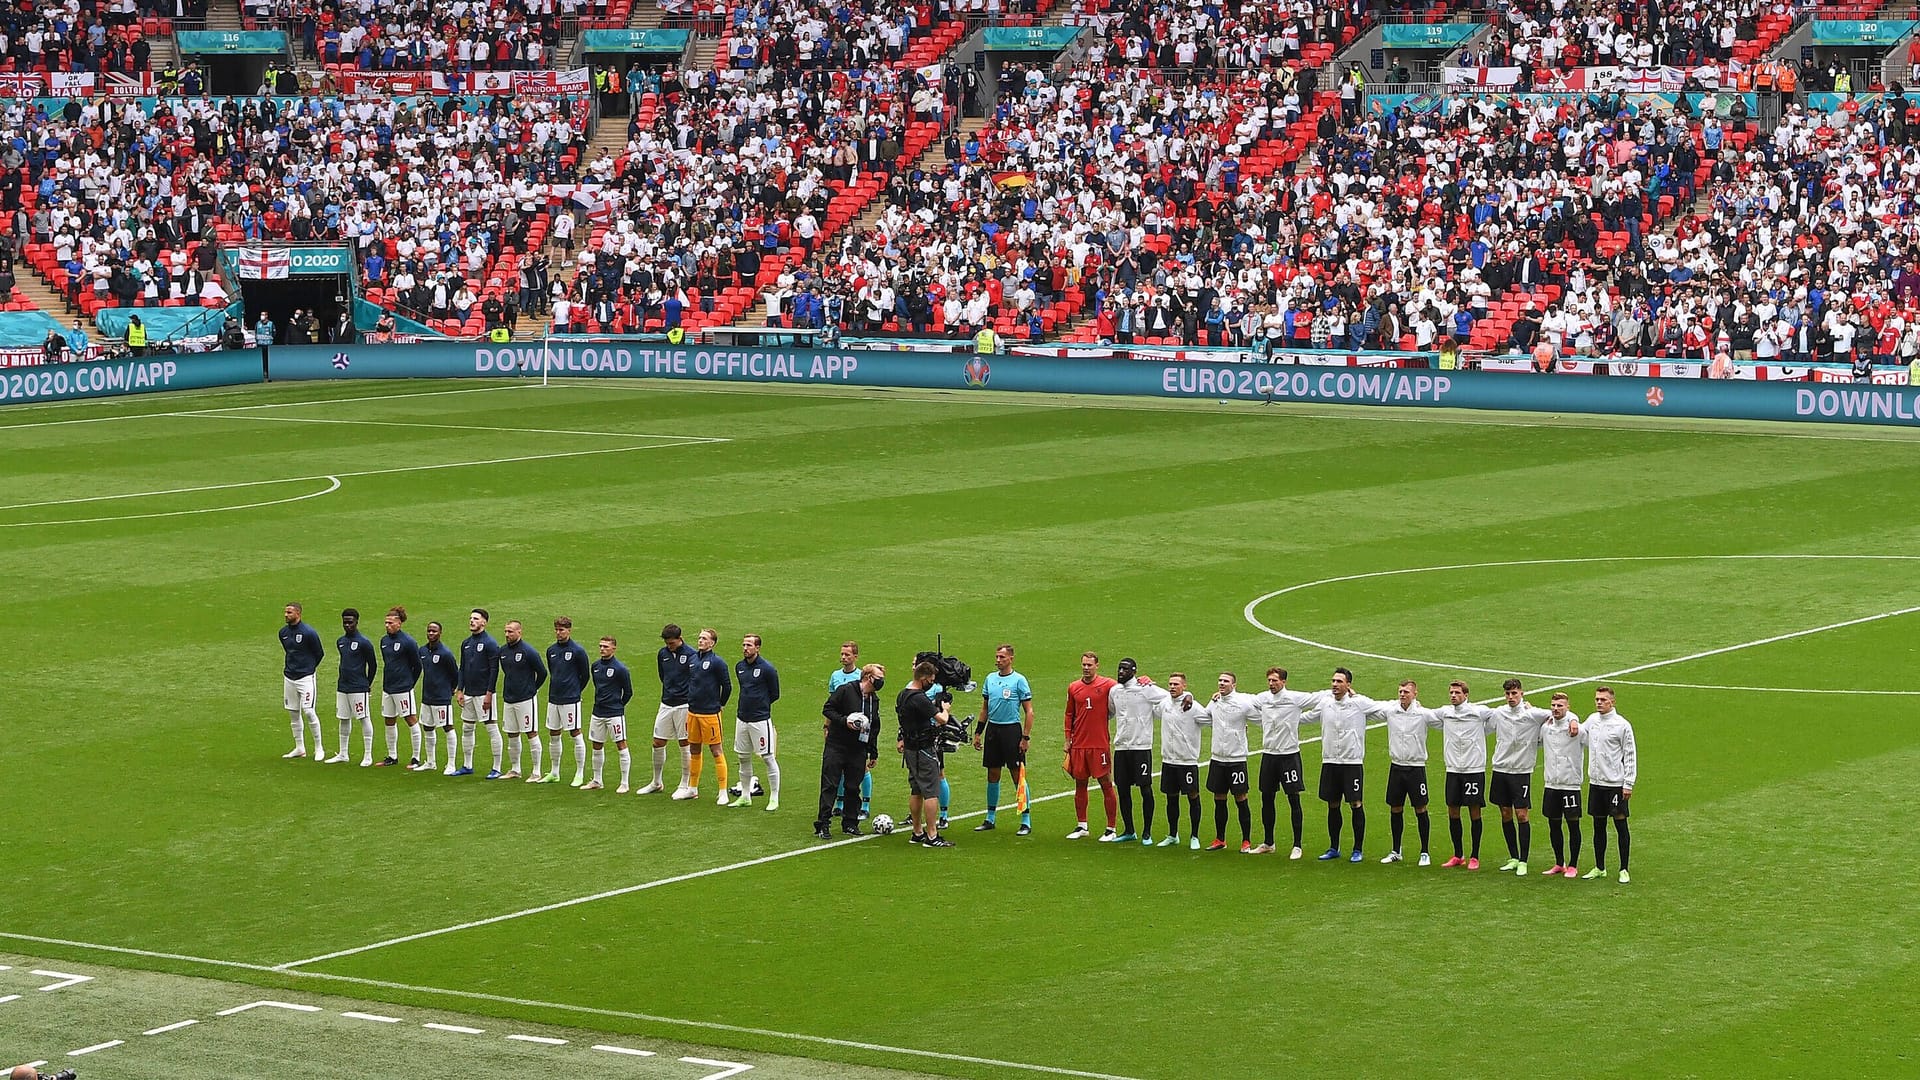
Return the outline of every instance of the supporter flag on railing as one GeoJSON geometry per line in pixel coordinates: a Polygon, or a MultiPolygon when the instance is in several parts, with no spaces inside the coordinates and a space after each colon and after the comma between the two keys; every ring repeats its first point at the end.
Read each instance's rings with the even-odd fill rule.
{"type": "Polygon", "coordinates": [[[1503,89],[1515,86],[1519,83],[1522,69],[1517,66],[1507,67],[1456,67],[1443,69],[1443,83],[1450,86],[1475,87],[1491,89],[1503,89]]]}
{"type": "Polygon", "coordinates": [[[291,261],[291,251],[283,248],[242,248],[236,261],[238,276],[244,279],[284,279],[290,277],[291,261]]]}

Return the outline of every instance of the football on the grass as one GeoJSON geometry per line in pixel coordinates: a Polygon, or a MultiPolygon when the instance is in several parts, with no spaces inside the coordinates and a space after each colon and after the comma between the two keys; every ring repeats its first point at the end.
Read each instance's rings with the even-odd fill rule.
{"type": "Polygon", "coordinates": [[[884,835],[890,834],[894,831],[895,823],[889,814],[879,814],[873,818],[871,824],[874,832],[884,835]]]}

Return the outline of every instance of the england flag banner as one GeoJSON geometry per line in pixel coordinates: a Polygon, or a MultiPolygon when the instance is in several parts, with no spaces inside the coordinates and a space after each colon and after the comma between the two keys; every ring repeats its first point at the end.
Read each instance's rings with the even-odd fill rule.
{"type": "Polygon", "coordinates": [[[290,276],[292,259],[290,250],[283,248],[244,248],[239,253],[236,264],[239,277],[252,280],[285,279],[290,276]]]}

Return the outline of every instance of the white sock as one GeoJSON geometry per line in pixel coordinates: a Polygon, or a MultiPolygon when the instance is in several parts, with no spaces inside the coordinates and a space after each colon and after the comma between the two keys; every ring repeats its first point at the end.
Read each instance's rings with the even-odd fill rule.
{"type": "Polygon", "coordinates": [[[426,764],[434,764],[437,758],[438,728],[431,725],[422,725],[424,732],[425,751],[421,759],[426,764]]]}
{"type": "Polygon", "coordinates": [[[513,734],[508,734],[507,738],[508,752],[508,759],[510,766],[508,771],[516,773],[520,771],[522,762],[522,746],[520,736],[513,734]]]}
{"type": "MultiPolygon", "coordinates": [[[[371,759],[373,752],[375,740],[374,721],[370,714],[362,723],[363,728],[362,732],[365,759],[371,759]]],[[[392,729],[388,729],[388,737],[390,745],[394,737],[392,729]]]]}
{"type": "Polygon", "coordinates": [[[398,723],[388,723],[385,730],[386,738],[386,758],[397,758],[398,742],[398,723]]]}
{"type": "Polygon", "coordinates": [[[682,773],[681,787],[691,787],[691,748],[686,745],[681,745],[680,750],[682,773]]]}
{"type": "Polygon", "coordinates": [[[592,780],[597,783],[602,782],[604,762],[604,748],[597,748],[592,751],[592,780]]]}
{"type": "Polygon", "coordinates": [[[652,761],[653,772],[652,779],[652,785],[661,785],[666,761],[666,747],[657,746],[653,748],[652,761]]]}
{"type": "MultiPolygon", "coordinates": [[[[538,775],[542,774],[544,743],[537,734],[529,733],[525,739],[532,757],[532,770],[530,775],[538,775]]],[[[516,768],[518,768],[518,759],[516,755],[516,768]]]]}
{"type": "Polygon", "coordinates": [[[621,747],[618,752],[618,758],[620,769],[620,785],[624,787],[628,786],[630,781],[631,761],[630,749],[621,747]]]}
{"type": "Polygon", "coordinates": [[[353,726],[351,718],[339,721],[340,737],[338,745],[338,752],[343,755],[349,752],[353,726]]]}
{"type": "Polygon", "coordinates": [[[297,709],[291,709],[289,713],[294,746],[295,750],[305,750],[305,728],[300,714],[297,709]]]}
{"type": "Polygon", "coordinates": [[[743,754],[738,757],[737,771],[739,787],[742,798],[751,798],[753,791],[752,754],[743,754]]]}
{"type": "MultiPolygon", "coordinates": [[[[583,735],[576,731],[572,736],[572,742],[576,764],[576,777],[584,775],[586,754],[586,743],[583,735]]],[[[555,771],[558,771],[560,758],[559,750],[555,749],[555,771]]]]}
{"type": "Polygon", "coordinates": [[[463,722],[462,768],[472,768],[474,754],[477,743],[476,722],[463,722]]]}
{"type": "Polygon", "coordinates": [[[321,722],[316,712],[310,707],[305,709],[303,715],[312,731],[313,749],[314,756],[325,757],[321,722]]]}
{"type": "Polygon", "coordinates": [[[768,776],[768,794],[771,799],[778,800],[780,791],[780,770],[776,757],[768,755],[763,758],[768,776]]]}
{"type": "Polygon", "coordinates": [[[502,732],[499,723],[495,722],[487,724],[490,734],[490,745],[492,765],[492,770],[496,772],[500,771],[503,759],[504,745],[502,732]]]}
{"type": "Polygon", "coordinates": [[[416,723],[408,726],[411,747],[410,760],[420,761],[424,733],[420,725],[416,723]]]}
{"type": "Polygon", "coordinates": [[[553,734],[549,736],[548,743],[551,760],[551,770],[557,775],[561,767],[562,761],[562,743],[560,734],[553,734]]]}
{"type": "Polygon", "coordinates": [[[445,733],[447,748],[447,764],[456,767],[460,746],[459,728],[450,722],[442,728],[445,733]]]}

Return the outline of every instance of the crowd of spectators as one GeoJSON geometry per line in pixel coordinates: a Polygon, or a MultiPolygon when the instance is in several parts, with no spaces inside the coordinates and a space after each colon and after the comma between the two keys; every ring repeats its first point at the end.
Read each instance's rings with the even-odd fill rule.
{"type": "MultiPolygon", "coordinates": [[[[579,0],[512,0],[494,5],[466,0],[401,0],[376,3],[372,0],[304,0],[292,10],[287,27],[305,59],[317,61],[329,68],[374,72],[532,70],[550,66],[560,41],[560,21],[554,16],[573,17],[590,8],[579,0]]],[[[276,5],[264,4],[270,15],[276,5]]]]}
{"type": "Polygon", "coordinates": [[[76,72],[132,74],[149,71],[152,47],[144,33],[142,20],[163,9],[158,0],[24,0],[0,10],[0,54],[10,72],[76,72]]]}

